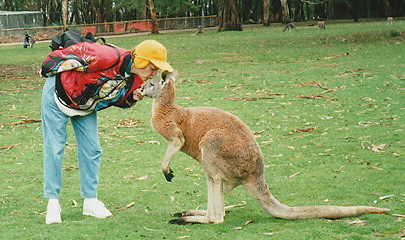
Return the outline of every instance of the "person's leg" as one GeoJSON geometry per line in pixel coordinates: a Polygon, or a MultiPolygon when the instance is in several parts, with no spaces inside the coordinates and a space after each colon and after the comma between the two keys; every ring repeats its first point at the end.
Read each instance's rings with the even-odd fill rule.
{"type": "Polygon", "coordinates": [[[77,145],[80,174],[80,183],[82,195],[85,199],[84,204],[84,209],[83,214],[101,218],[111,216],[111,212],[104,207],[104,204],[97,199],[98,176],[101,160],[102,150],[99,141],[98,135],[97,116],[96,112],[85,116],[71,118],[72,123],[75,133],[77,145]]]}
{"type": "Polygon", "coordinates": [[[97,198],[98,174],[100,166],[101,160],[102,150],[99,142],[98,133],[97,118],[97,114],[98,113],[94,112],[88,115],[80,117],[72,117],[71,120],[74,130],[76,139],[78,155],[78,159],[80,174],[80,181],[81,193],[82,197],[87,198],[97,198]]]}
{"type": "Polygon", "coordinates": [[[41,101],[42,132],[43,136],[44,152],[44,196],[49,199],[46,221],[47,224],[61,222],[60,211],[60,206],[57,199],[62,186],[62,160],[67,137],[66,131],[66,127],[69,117],[62,113],[57,106],[54,99],[55,89],[55,77],[49,77],[46,81],[43,90],[41,101]]]}

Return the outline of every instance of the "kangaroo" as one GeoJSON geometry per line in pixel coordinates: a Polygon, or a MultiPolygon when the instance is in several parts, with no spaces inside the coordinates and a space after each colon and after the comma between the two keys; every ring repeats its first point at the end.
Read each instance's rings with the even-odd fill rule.
{"type": "Polygon", "coordinates": [[[293,29],[297,29],[297,27],[291,22],[287,24],[287,25],[283,30],[283,32],[288,31],[288,32],[292,30],[293,29]]]}
{"type": "Polygon", "coordinates": [[[208,191],[208,210],[191,210],[176,214],[178,218],[168,222],[175,224],[200,223],[213,223],[217,224],[223,222],[225,216],[224,191],[229,191],[239,185],[243,185],[246,190],[267,213],[277,218],[293,220],[311,218],[327,218],[331,219],[355,216],[366,213],[383,213],[390,209],[365,206],[314,206],[292,207],[280,203],[269,191],[264,176],[264,158],[260,148],[248,126],[234,115],[218,108],[210,107],[198,107],[184,108],[174,103],[175,97],[175,86],[174,81],[177,77],[177,71],[170,73],[166,71],[161,74],[161,79],[153,79],[141,86],[141,92],[144,96],[153,98],[152,113],[152,127],[168,141],[168,146],[162,161],[161,169],[167,181],[171,182],[174,175],[169,166],[171,159],[176,152],[181,151],[197,160],[202,166],[205,173],[208,191]]]}
{"type": "Polygon", "coordinates": [[[321,18],[319,17],[315,20],[317,20],[317,25],[319,29],[326,29],[325,26],[325,21],[321,18]]]}

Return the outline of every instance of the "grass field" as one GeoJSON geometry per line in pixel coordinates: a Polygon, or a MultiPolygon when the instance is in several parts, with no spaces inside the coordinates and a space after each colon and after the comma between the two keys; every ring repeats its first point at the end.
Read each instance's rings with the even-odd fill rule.
{"type": "Polygon", "coordinates": [[[327,25],[327,30],[319,30],[312,26],[300,26],[297,31],[283,32],[281,27],[250,26],[239,32],[219,32],[210,28],[203,34],[195,35],[191,31],[109,38],[107,42],[129,49],[144,39],[155,39],[163,43],[169,50],[169,62],[180,72],[177,87],[177,103],[183,106],[215,106],[236,114],[254,131],[265,157],[266,179],[273,194],[282,202],[292,206],[321,204],[340,205],[370,205],[392,209],[388,215],[371,214],[337,220],[315,219],[293,221],[277,219],[266,214],[240,186],[225,196],[228,205],[246,204],[232,209],[227,215],[224,223],[216,225],[168,225],[174,214],[189,209],[206,208],[206,191],[204,174],[199,164],[183,153],[176,154],[171,164],[175,177],[172,183],[166,182],[160,170],[160,162],[166,147],[165,141],[150,127],[151,99],[145,99],[130,109],[111,108],[99,112],[99,128],[103,151],[103,161],[100,176],[99,197],[114,214],[111,218],[101,220],[81,215],[82,201],[79,190],[75,142],[71,127],[64,160],[64,185],[60,196],[63,224],[45,225],[46,200],[43,196],[42,145],[40,115],[40,96],[44,79],[38,75],[41,63],[50,50],[49,43],[39,43],[32,49],[23,49],[21,45],[0,46],[0,179],[2,183],[0,197],[0,239],[258,239],[405,239],[405,163],[404,115],[405,65],[405,21],[397,21],[391,26],[384,21],[327,25]]]}

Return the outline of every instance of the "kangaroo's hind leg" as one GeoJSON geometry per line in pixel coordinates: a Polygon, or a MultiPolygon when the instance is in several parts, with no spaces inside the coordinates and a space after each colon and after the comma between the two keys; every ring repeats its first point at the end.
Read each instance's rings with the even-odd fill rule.
{"type": "Polygon", "coordinates": [[[192,210],[186,211],[182,213],[177,214],[174,216],[181,216],[180,218],[176,219],[170,221],[170,223],[178,224],[197,223],[220,223],[224,221],[225,214],[224,189],[224,183],[222,178],[222,174],[218,167],[214,163],[222,160],[214,158],[218,158],[218,155],[213,153],[210,148],[202,148],[202,162],[204,170],[206,175],[208,200],[207,205],[207,210],[192,210]]]}
{"type": "Polygon", "coordinates": [[[177,214],[174,216],[182,216],[177,219],[171,220],[170,223],[175,224],[200,223],[204,224],[213,223],[220,223],[224,221],[225,213],[224,200],[223,183],[221,179],[214,179],[207,175],[208,200],[208,210],[189,210],[182,213],[177,214]]]}

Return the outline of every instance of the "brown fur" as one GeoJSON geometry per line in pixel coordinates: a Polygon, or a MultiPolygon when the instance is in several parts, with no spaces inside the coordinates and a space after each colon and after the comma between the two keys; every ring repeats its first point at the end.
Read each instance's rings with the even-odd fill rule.
{"type": "Polygon", "coordinates": [[[380,213],[389,211],[389,209],[364,206],[343,207],[339,206],[318,206],[290,207],[281,203],[273,197],[268,188],[264,176],[264,166],[263,155],[259,146],[247,125],[234,115],[221,109],[210,107],[200,107],[184,108],[174,103],[175,95],[174,79],[178,76],[176,72],[171,74],[164,72],[161,79],[153,79],[145,84],[141,90],[144,95],[153,98],[153,108],[152,127],[167,140],[169,145],[162,161],[162,170],[167,180],[171,182],[173,175],[168,163],[176,152],[181,151],[189,155],[201,163],[206,175],[208,191],[208,211],[198,210],[191,210],[178,214],[179,218],[171,221],[171,223],[183,224],[188,223],[220,223],[224,221],[225,214],[224,191],[229,191],[241,184],[264,210],[274,217],[285,219],[332,218],[350,217],[365,213],[380,213]]]}
{"type": "Polygon", "coordinates": [[[322,21],[318,21],[317,24],[318,28],[321,29],[327,29],[325,27],[325,23],[322,19],[322,21]]]}

